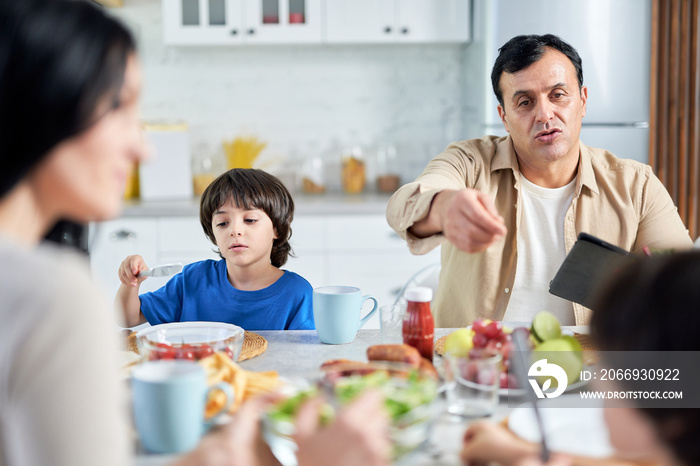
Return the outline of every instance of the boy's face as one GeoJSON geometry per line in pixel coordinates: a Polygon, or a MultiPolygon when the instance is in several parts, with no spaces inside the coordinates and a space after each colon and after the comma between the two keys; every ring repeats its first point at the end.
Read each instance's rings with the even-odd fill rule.
{"type": "Polygon", "coordinates": [[[218,247],[229,265],[240,267],[248,267],[263,264],[270,264],[270,258],[273,242],[277,235],[270,218],[264,211],[257,209],[248,210],[238,207],[232,199],[219,208],[212,217],[212,227],[218,247]]]}

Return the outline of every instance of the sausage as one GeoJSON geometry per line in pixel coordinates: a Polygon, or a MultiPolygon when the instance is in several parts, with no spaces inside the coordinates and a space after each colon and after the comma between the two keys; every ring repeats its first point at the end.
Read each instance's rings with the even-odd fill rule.
{"type": "Polygon", "coordinates": [[[433,378],[435,380],[439,380],[439,375],[437,371],[432,362],[425,358],[421,358],[420,366],[418,371],[423,375],[433,378]]]}
{"type": "Polygon", "coordinates": [[[325,373],[327,378],[334,379],[340,377],[344,377],[352,375],[366,375],[376,371],[377,369],[373,367],[367,362],[347,360],[348,359],[339,359],[335,360],[331,360],[324,362],[321,366],[321,370],[325,373]]]}
{"type": "Polygon", "coordinates": [[[367,356],[369,361],[388,361],[405,363],[417,368],[421,366],[421,356],[418,350],[411,346],[404,344],[383,344],[370,346],[367,350],[367,356]]]}

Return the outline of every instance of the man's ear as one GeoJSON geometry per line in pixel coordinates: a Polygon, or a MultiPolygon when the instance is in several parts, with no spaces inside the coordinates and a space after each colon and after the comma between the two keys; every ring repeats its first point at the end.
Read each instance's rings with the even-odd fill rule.
{"type": "Polygon", "coordinates": [[[498,113],[501,120],[507,132],[509,132],[508,124],[506,120],[506,114],[504,108],[499,104],[497,107],[498,113]]]}
{"type": "Polygon", "coordinates": [[[586,113],[587,95],[587,87],[582,85],[581,90],[582,110],[582,117],[585,117],[586,113]]]}

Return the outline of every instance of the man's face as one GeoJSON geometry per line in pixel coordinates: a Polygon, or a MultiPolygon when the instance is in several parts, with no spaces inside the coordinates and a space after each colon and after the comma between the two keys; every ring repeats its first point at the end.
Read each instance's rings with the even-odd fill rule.
{"type": "Polygon", "coordinates": [[[585,115],[587,94],[586,87],[579,89],[575,67],[565,55],[553,49],[548,49],[541,59],[526,68],[515,73],[502,73],[500,83],[504,104],[498,106],[498,111],[506,130],[510,133],[519,161],[532,169],[545,168],[553,162],[563,160],[578,160],[579,150],[578,143],[582,119],[585,115]]]}

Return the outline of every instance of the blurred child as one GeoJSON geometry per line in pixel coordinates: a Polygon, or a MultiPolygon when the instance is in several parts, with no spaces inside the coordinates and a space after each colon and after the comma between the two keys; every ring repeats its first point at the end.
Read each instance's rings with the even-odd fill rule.
{"type": "MultiPolygon", "coordinates": [[[[603,361],[614,354],[619,368],[630,367],[640,359],[633,355],[638,351],[666,353],[670,360],[683,352],[700,353],[700,340],[697,335],[700,322],[700,250],[659,256],[638,258],[610,273],[598,292],[589,330],[603,361]]],[[[678,406],[660,408],[646,406],[641,400],[616,400],[614,405],[604,405],[604,415],[612,444],[616,450],[616,458],[594,458],[556,454],[547,465],[600,466],[641,465],[672,465],[685,466],[700,464],[700,416],[697,409],[678,406]]],[[[465,435],[461,458],[466,463],[530,466],[542,465],[537,458],[541,446],[516,437],[502,425],[485,422],[470,425],[465,435]]],[[[699,381],[695,374],[690,374],[683,379],[682,391],[691,393],[691,397],[697,393],[699,381]]],[[[628,391],[639,390],[638,380],[632,378],[617,379],[615,390],[628,391]]]]}
{"type": "Polygon", "coordinates": [[[221,260],[202,260],[188,265],[159,290],[139,295],[139,286],[147,277],[138,277],[139,272],[149,269],[140,255],[129,256],[120,264],[119,273],[121,284],[116,297],[117,317],[123,311],[122,325],[132,327],[147,321],[152,325],[180,321],[214,321],[231,323],[250,330],[314,329],[312,309],[312,287],[305,279],[293,272],[279,269],[286,262],[291,250],[289,242],[294,206],[290,193],[276,177],[258,169],[232,169],[214,180],[202,195],[200,203],[200,221],[206,235],[217,247],[221,260]]]}

